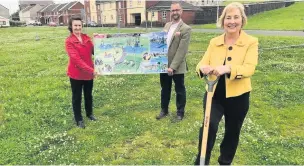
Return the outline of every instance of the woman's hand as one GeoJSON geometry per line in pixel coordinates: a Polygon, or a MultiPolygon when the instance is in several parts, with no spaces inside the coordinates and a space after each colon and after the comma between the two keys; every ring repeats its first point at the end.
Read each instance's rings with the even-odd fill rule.
{"type": "Polygon", "coordinates": [[[213,71],[212,73],[217,76],[220,76],[224,74],[229,74],[231,71],[231,69],[229,65],[220,65],[222,66],[217,66],[213,71]]]}
{"type": "Polygon", "coordinates": [[[99,76],[100,76],[102,75],[97,73],[99,72],[94,71],[93,75],[95,79],[96,78],[99,76]]]}
{"type": "Polygon", "coordinates": [[[174,70],[170,68],[167,69],[168,73],[169,76],[173,76],[174,72],[174,70]]]}
{"type": "Polygon", "coordinates": [[[208,65],[204,65],[200,67],[200,71],[205,75],[211,74],[213,72],[214,68],[208,65]]]}

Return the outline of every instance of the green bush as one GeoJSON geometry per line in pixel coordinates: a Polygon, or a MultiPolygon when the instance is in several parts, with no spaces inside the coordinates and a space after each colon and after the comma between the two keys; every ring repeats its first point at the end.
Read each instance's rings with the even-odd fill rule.
{"type": "Polygon", "coordinates": [[[24,26],[27,24],[25,22],[17,21],[10,20],[9,22],[11,27],[17,27],[24,26]]]}

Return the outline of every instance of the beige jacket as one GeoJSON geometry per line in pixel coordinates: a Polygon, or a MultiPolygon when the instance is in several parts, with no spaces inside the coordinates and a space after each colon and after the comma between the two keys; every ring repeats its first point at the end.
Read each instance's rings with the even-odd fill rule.
{"type": "MultiPolygon", "coordinates": [[[[187,72],[186,55],[187,54],[190,41],[191,27],[186,24],[181,20],[179,24],[174,32],[169,46],[168,47],[168,55],[167,53],[168,59],[168,67],[173,69],[174,70],[174,74],[183,74],[187,72]]],[[[164,30],[166,32],[168,32],[172,23],[173,22],[170,22],[165,25],[164,30]]]]}

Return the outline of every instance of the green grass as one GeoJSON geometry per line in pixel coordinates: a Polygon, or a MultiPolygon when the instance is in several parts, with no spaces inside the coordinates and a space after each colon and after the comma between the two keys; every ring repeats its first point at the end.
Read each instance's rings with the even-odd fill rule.
{"type": "MultiPolygon", "coordinates": [[[[66,28],[13,28],[1,29],[0,38],[0,148],[0,165],[65,164],[120,164],[173,165],[182,164],[189,165],[193,164],[197,151],[198,131],[202,121],[202,97],[204,89],[204,82],[198,79],[194,71],[196,65],[201,58],[202,53],[195,52],[205,50],[209,41],[215,34],[192,33],[190,49],[191,53],[188,58],[189,72],[186,76],[187,98],[187,105],[185,119],[179,123],[174,120],[175,108],[175,94],[172,92],[172,101],[170,106],[171,114],[167,119],[156,121],[155,117],[159,112],[160,88],[158,75],[141,75],[101,76],[94,81],[94,111],[99,120],[95,122],[84,121],[88,127],[84,130],[76,128],[72,116],[70,83],[65,73],[68,58],[64,50],[64,39],[68,34],[66,28]],[[41,41],[35,41],[36,32],[40,37],[41,41]]],[[[291,48],[278,50],[263,50],[256,73],[252,78],[253,90],[251,94],[251,107],[243,127],[240,144],[233,164],[248,165],[266,164],[268,165],[303,164],[304,147],[303,112],[304,77],[303,54],[304,48],[291,48]]],[[[267,48],[299,44],[303,43],[303,38],[281,37],[260,37],[260,48],[267,48]]],[[[216,160],[219,153],[219,143],[223,136],[223,123],[221,123],[217,141],[213,153],[211,164],[217,164],[216,160]]],[[[97,29],[88,29],[89,34],[96,32],[115,32],[115,29],[97,29]]],[[[136,30],[123,32],[135,32],[136,30]]]]}
{"type": "MultiPolygon", "coordinates": [[[[268,11],[251,16],[248,17],[248,24],[243,28],[246,29],[250,29],[271,30],[304,30],[304,2],[296,2],[295,4],[285,8],[275,9],[277,10],[268,11]]],[[[196,28],[201,28],[212,29],[216,28],[216,24],[207,24],[203,25],[194,25],[191,27],[196,28]]]]}

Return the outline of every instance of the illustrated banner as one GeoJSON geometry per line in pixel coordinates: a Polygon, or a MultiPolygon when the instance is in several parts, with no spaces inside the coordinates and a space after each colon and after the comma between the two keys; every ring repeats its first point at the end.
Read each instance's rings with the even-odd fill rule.
{"type": "Polygon", "coordinates": [[[167,38],[167,32],[153,32],[142,34],[138,33],[126,34],[102,34],[94,35],[94,57],[95,71],[102,75],[121,74],[141,74],[162,73],[166,73],[168,65],[167,52],[168,50],[166,42],[167,38]]]}

